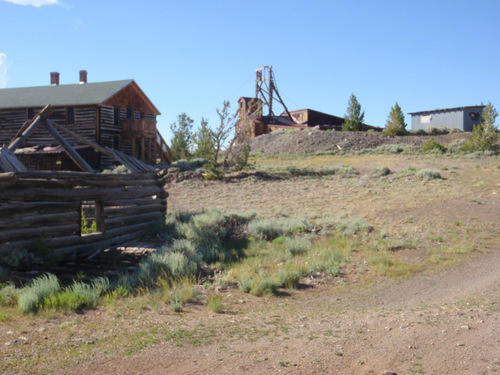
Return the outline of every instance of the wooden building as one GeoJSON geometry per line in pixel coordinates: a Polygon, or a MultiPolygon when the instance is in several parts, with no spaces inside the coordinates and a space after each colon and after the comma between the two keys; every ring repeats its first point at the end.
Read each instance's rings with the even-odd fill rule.
{"type": "MultiPolygon", "coordinates": [[[[50,121],[104,147],[112,148],[134,157],[152,166],[161,160],[170,163],[170,150],[156,128],[156,117],[161,114],[133,79],[127,80],[87,83],[87,71],[80,71],[80,83],[59,85],[59,73],[51,73],[51,85],[36,87],[12,88],[0,89],[0,147],[8,144],[19,132],[28,121],[34,118],[39,111],[47,104],[51,104],[53,108],[50,121]]],[[[24,144],[24,148],[16,151],[17,155],[29,169],[41,169],[62,170],[75,169],[61,148],[57,146],[45,128],[39,127],[24,144]]],[[[73,146],[82,157],[95,169],[104,169],[113,165],[113,159],[95,151],[90,147],[81,142],[74,142],[73,146]]]]}
{"type": "MultiPolygon", "coordinates": [[[[252,138],[260,135],[269,133],[275,130],[286,129],[301,129],[301,130],[314,128],[322,130],[328,130],[341,131],[344,118],[309,109],[294,110],[287,113],[285,112],[278,116],[263,116],[262,111],[264,103],[261,99],[245,97],[239,98],[239,116],[240,120],[237,126],[238,130],[248,130],[252,138]]],[[[381,128],[363,124],[363,131],[371,130],[378,131],[384,130],[381,128]]]]}

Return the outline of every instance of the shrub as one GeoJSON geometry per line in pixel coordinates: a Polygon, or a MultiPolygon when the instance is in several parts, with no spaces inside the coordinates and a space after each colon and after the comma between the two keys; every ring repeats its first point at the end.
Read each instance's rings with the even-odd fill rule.
{"type": "Polygon", "coordinates": [[[210,296],[209,296],[207,301],[207,305],[212,312],[218,313],[222,312],[225,306],[224,305],[221,295],[212,296],[214,295],[210,296]]]}
{"type": "Polygon", "coordinates": [[[442,179],[442,177],[439,171],[435,170],[427,169],[420,169],[416,174],[417,176],[423,180],[429,180],[438,179],[442,179]]]}
{"type": "Polygon", "coordinates": [[[104,174],[116,174],[127,173],[131,173],[131,172],[126,166],[122,165],[117,165],[119,166],[116,166],[112,169],[106,169],[101,172],[104,174]]]}
{"type": "Polygon", "coordinates": [[[383,166],[385,167],[379,167],[375,169],[374,170],[372,173],[373,176],[380,177],[389,175],[391,172],[391,170],[387,167],[383,166]]]}
{"type": "Polygon", "coordinates": [[[180,172],[180,169],[176,167],[172,167],[168,169],[168,174],[172,174],[180,172]]]}
{"type": "Polygon", "coordinates": [[[314,227],[314,224],[303,218],[281,218],[277,220],[279,225],[287,235],[306,232],[310,230],[314,227]]]}
{"type": "Polygon", "coordinates": [[[427,152],[434,150],[440,151],[441,153],[445,153],[447,150],[448,149],[437,141],[432,138],[428,140],[422,145],[422,151],[427,152]]]}
{"type": "Polygon", "coordinates": [[[184,159],[179,159],[181,160],[178,160],[173,163],[172,164],[172,168],[177,168],[180,172],[189,171],[192,169],[190,162],[184,159]]]}
{"type": "Polygon", "coordinates": [[[60,290],[60,286],[59,281],[55,275],[51,274],[47,274],[34,279],[18,296],[18,308],[23,313],[35,312],[42,306],[44,298],[56,293],[60,290]]]}
{"type": "Polygon", "coordinates": [[[2,286],[0,290],[0,305],[7,306],[15,306],[17,303],[17,295],[19,294],[19,290],[17,289],[13,283],[6,283],[8,284],[2,286]]]}
{"type": "Polygon", "coordinates": [[[298,287],[301,275],[300,274],[297,270],[294,270],[290,267],[285,266],[285,268],[280,269],[277,274],[277,275],[279,282],[280,287],[286,288],[289,289],[295,289],[298,287]]]}
{"type": "Polygon", "coordinates": [[[253,280],[251,286],[250,293],[256,296],[273,295],[276,293],[279,286],[275,281],[268,277],[262,277],[262,276],[253,280]]]}
{"type": "Polygon", "coordinates": [[[182,308],[183,306],[182,302],[172,300],[170,304],[171,311],[174,312],[182,312],[182,308]]]}
{"type": "Polygon", "coordinates": [[[284,169],[292,176],[309,176],[314,175],[314,171],[310,169],[293,166],[288,166],[284,169]]]}
{"type": "Polygon", "coordinates": [[[251,236],[259,240],[267,240],[269,241],[284,235],[284,231],[280,224],[275,220],[261,219],[251,221],[248,225],[248,231],[251,236]]]}
{"type": "Polygon", "coordinates": [[[398,154],[396,153],[413,154],[418,153],[420,149],[419,147],[405,144],[384,144],[386,145],[381,145],[377,147],[374,151],[375,153],[384,154],[398,154]]]}
{"type": "Polygon", "coordinates": [[[75,281],[71,286],[60,292],[45,297],[43,303],[44,307],[58,309],[58,310],[75,311],[85,307],[92,307],[96,305],[100,296],[109,289],[109,280],[106,278],[100,278],[95,280],[90,284],[75,281]]]}
{"type": "Polygon", "coordinates": [[[238,283],[238,289],[243,292],[248,293],[250,292],[252,285],[252,280],[246,279],[242,280],[241,279],[238,283]]]}
{"type": "Polygon", "coordinates": [[[358,217],[354,217],[349,219],[341,221],[336,224],[336,228],[345,235],[353,235],[362,232],[369,232],[373,230],[373,226],[370,223],[363,219],[358,217]]]}
{"type": "Polygon", "coordinates": [[[337,165],[325,167],[321,170],[321,174],[326,175],[336,175],[345,176],[343,177],[349,176],[356,175],[357,171],[352,167],[348,165],[344,164],[339,164],[337,165]]]}
{"type": "Polygon", "coordinates": [[[306,238],[300,237],[296,238],[286,238],[285,241],[285,245],[287,250],[290,254],[295,256],[296,255],[302,254],[310,250],[312,246],[312,245],[311,241],[306,238]]]}

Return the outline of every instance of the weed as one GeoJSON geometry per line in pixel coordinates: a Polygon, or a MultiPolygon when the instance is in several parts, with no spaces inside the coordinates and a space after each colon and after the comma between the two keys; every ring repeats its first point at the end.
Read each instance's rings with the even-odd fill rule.
{"type": "Polygon", "coordinates": [[[278,288],[278,284],[273,280],[268,277],[262,276],[257,278],[252,281],[251,285],[250,294],[257,296],[272,295],[276,294],[278,288]]]}
{"type": "Polygon", "coordinates": [[[0,305],[7,306],[15,306],[17,303],[17,297],[19,293],[19,291],[15,286],[13,283],[6,283],[8,284],[3,285],[1,289],[0,290],[0,305]]]}
{"type": "Polygon", "coordinates": [[[373,176],[377,177],[381,177],[389,175],[391,172],[391,170],[387,167],[383,166],[385,167],[379,167],[375,169],[374,170],[372,173],[373,176]]]}
{"type": "Polygon", "coordinates": [[[207,304],[210,310],[216,313],[219,313],[223,311],[225,307],[221,295],[213,295],[208,297],[207,304]]]}
{"type": "Polygon", "coordinates": [[[10,315],[8,313],[0,312],[0,322],[5,322],[11,319],[10,315]]]}
{"type": "Polygon", "coordinates": [[[420,169],[416,174],[417,176],[423,180],[427,180],[442,179],[442,177],[439,171],[428,169],[420,169]]]}
{"type": "Polygon", "coordinates": [[[432,138],[428,140],[422,145],[422,151],[427,152],[436,151],[441,153],[445,153],[447,150],[447,148],[432,138]]]}
{"type": "Polygon", "coordinates": [[[362,232],[369,232],[373,230],[373,226],[370,223],[363,219],[358,217],[354,217],[349,219],[337,222],[336,227],[342,234],[347,236],[356,234],[362,232]]]}
{"type": "Polygon", "coordinates": [[[295,289],[298,287],[301,275],[300,274],[297,270],[292,269],[292,267],[287,267],[280,269],[277,274],[277,275],[279,282],[280,287],[281,287],[289,289],[295,289]]]}
{"type": "Polygon", "coordinates": [[[250,292],[252,285],[252,280],[246,279],[242,280],[241,279],[238,283],[238,289],[243,292],[248,293],[250,292]]]}
{"type": "Polygon", "coordinates": [[[311,241],[309,239],[302,237],[290,238],[286,237],[288,238],[285,238],[285,245],[288,252],[293,256],[305,253],[311,249],[312,245],[311,241]]]}
{"type": "Polygon", "coordinates": [[[18,307],[21,313],[32,313],[37,311],[42,305],[44,298],[56,293],[60,290],[60,286],[59,281],[55,275],[51,274],[47,274],[34,279],[18,296],[18,307]]]}
{"type": "Polygon", "coordinates": [[[177,313],[182,312],[183,305],[182,302],[176,301],[171,301],[170,306],[172,312],[176,312],[177,313]]]}

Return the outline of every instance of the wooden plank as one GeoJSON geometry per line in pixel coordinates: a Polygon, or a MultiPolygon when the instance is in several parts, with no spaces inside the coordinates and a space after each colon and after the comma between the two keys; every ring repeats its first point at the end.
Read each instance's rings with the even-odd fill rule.
{"type": "Polygon", "coordinates": [[[49,132],[60,144],[64,149],[70,158],[74,161],[76,165],[84,171],[92,173],[96,171],[89,165],[61,135],[52,125],[49,119],[44,119],[42,122],[45,127],[49,132]]]}
{"type": "Polygon", "coordinates": [[[107,148],[103,147],[96,143],[91,141],[84,137],[76,133],[71,131],[65,127],[54,124],[53,124],[55,128],[76,139],[90,146],[96,150],[96,151],[100,152],[109,157],[114,158],[114,154],[110,152],[107,148]]]}
{"type": "Polygon", "coordinates": [[[10,165],[12,168],[11,172],[12,171],[19,172],[27,172],[27,169],[21,161],[15,156],[13,152],[8,149],[9,148],[3,147],[5,148],[0,149],[0,153],[3,158],[5,163],[10,165]]]}
{"type": "Polygon", "coordinates": [[[34,188],[30,189],[5,189],[2,193],[2,198],[6,199],[28,201],[44,201],[51,200],[55,202],[70,202],[90,200],[124,199],[133,198],[151,197],[155,195],[159,196],[163,193],[163,189],[157,185],[151,186],[148,186],[104,188],[86,189],[57,188],[57,189],[34,188]]]}
{"type": "Polygon", "coordinates": [[[53,112],[52,106],[49,104],[43,108],[34,118],[32,122],[26,129],[22,134],[22,135],[14,139],[7,147],[10,151],[14,152],[24,141],[30,137],[30,136],[42,121],[48,117],[53,112]]]}

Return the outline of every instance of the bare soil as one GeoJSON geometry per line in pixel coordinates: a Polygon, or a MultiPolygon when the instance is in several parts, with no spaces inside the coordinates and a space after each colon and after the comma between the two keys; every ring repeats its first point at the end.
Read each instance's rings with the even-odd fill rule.
{"type": "MultiPolygon", "coordinates": [[[[303,279],[299,290],[285,291],[278,297],[255,297],[232,287],[210,289],[200,286],[201,293],[220,293],[226,305],[223,313],[215,314],[202,304],[188,304],[181,313],[173,313],[167,305],[156,305],[147,300],[127,299],[80,314],[56,314],[32,317],[13,317],[0,323],[0,368],[5,373],[118,374],[380,374],[500,374],[500,163],[498,158],[475,159],[402,155],[392,156],[357,156],[302,158],[278,162],[314,168],[339,163],[351,164],[360,174],[350,178],[332,176],[270,181],[243,179],[227,182],[185,181],[169,186],[169,209],[191,210],[214,207],[223,210],[256,211],[265,218],[286,215],[316,218],[361,216],[394,241],[417,241],[417,246],[398,249],[400,256],[425,263],[432,249],[452,242],[470,246],[474,250],[455,255],[452,262],[426,266],[424,271],[405,278],[389,278],[375,274],[360,260],[339,277],[316,275],[303,279]],[[405,174],[409,167],[439,169],[443,180],[421,181],[414,174],[405,174]],[[372,171],[379,166],[388,166],[393,173],[384,177],[374,177],[372,171]]],[[[274,167],[276,159],[258,161],[264,167],[274,167]]]]}
{"type": "Polygon", "coordinates": [[[254,152],[258,150],[264,155],[278,155],[282,153],[295,154],[305,153],[310,154],[317,152],[336,151],[345,151],[345,152],[376,148],[382,145],[399,144],[417,146],[422,146],[424,142],[432,138],[447,147],[458,141],[469,138],[470,133],[461,132],[446,134],[409,135],[392,137],[378,132],[328,132],[316,130],[302,130],[304,131],[286,132],[275,132],[263,135],[252,139],[251,147],[254,152]]]}

